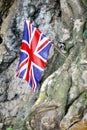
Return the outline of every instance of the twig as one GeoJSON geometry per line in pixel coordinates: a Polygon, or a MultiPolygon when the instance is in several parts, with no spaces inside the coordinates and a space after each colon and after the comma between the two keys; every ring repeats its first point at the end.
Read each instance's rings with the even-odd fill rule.
{"type": "Polygon", "coordinates": [[[55,49],[64,57],[66,58],[66,57],[61,51],[55,44],[53,44],[55,49]]]}

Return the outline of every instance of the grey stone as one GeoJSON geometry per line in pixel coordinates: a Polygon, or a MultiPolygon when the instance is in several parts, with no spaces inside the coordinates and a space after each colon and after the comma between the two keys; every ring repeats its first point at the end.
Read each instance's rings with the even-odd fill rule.
{"type": "Polygon", "coordinates": [[[3,127],[3,123],[0,123],[0,129],[4,128],[3,127]]]}
{"type": "Polygon", "coordinates": [[[0,26],[0,34],[3,38],[3,41],[0,45],[0,114],[1,112],[0,118],[0,122],[3,122],[3,125],[15,124],[13,128],[15,130],[22,130],[26,129],[33,130],[31,129],[38,130],[44,130],[48,129],[55,130],[64,129],[69,129],[79,122],[81,120],[86,122],[87,116],[86,117],[87,99],[87,47],[86,40],[83,41],[83,33],[85,21],[85,17],[83,17],[83,11],[85,12],[85,8],[83,9],[82,5],[79,0],[75,1],[71,0],[69,1],[65,0],[57,1],[59,0],[52,1],[54,0],[32,0],[34,1],[28,0],[22,0],[16,1],[18,0],[6,1],[4,4],[2,0],[0,2],[0,19],[1,17],[0,26]],[[24,25],[24,20],[31,20],[34,25],[43,33],[53,41],[56,46],[60,40],[65,43],[64,49],[66,57],[61,56],[61,51],[63,52],[59,47],[60,53],[55,49],[54,44],[51,48],[48,59],[47,64],[40,82],[38,88],[39,88],[35,94],[32,94],[29,84],[25,81],[16,77],[15,75],[19,59],[19,48],[21,44],[22,37],[24,25]],[[59,15],[60,11],[62,13],[59,15]]]}

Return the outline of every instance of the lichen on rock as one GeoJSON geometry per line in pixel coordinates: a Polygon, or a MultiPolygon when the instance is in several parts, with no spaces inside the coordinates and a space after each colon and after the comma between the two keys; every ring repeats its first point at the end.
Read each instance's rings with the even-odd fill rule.
{"type": "Polygon", "coordinates": [[[86,0],[54,0],[56,1],[50,0],[28,0],[22,1],[24,0],[18,0],[20,1],[14,0],[10,1],[0,0],[0,15],[1,19],[0,24],[0,125],[2,126],[2,130],[6,128],[6,126],[13,126],[12,130],[75,130],[79,129],[83,130],[87,129],[87,110],[86,112],[87,104],[87,26],[86,19],[87,21],[86,10],[86,4],[87,4],[86,0]],[[54,42],[54,44],[51,48],[48,59],[46,68],[45,69],[40,82],[36,93],[32,93],[29,84],[22,80],[15,77],[16,68],[18,63],[19,54],[19,50],[22,38],[23,28],[25,18],[32,21],[35,26],[54,42]],[[62,43],[63,47],[60,47],[62,43]],[[59,51],[56,49],[58,47],[59,51]],[[60,53],[62,51],[63,55],[60,53]]]}

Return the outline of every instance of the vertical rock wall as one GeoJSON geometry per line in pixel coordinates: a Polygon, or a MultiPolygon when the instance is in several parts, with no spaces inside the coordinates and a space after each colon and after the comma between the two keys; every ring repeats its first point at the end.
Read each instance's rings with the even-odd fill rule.
{"type": "Polygon", "coordinates": [[[1,19],[0,24],[0,126],[3,130],[7,126],[13,125],[13,130],[73,130],[78,129],[85,130],[87,127],[86,123],[87,121],[87,110],[86,112],[87,104],[87,90],[86,92],[87,86],[87,37],[86,35],[87,29],[86,25],[87,25],[86,19],[87,20],[86,12],[87,4],[85,0],[75,0],[77,1],[69,0],[60,0],[62,1],[56,0],[55,1],[49,0],[27,0],[23,1],[23,0],[4,1],[0,0],[0,15],[1,19]],[[32,93],[28,83],[15,77],[15,74],[18,62],[19,56],[19,48],[21,43],[23,30],[23,25],[25,19],[31,20],[36,27],[38,28],[52,40],[53,40],[55,45],[56,45],[57,49],[53,46],[51,48],[49,58],[42,78],[39,85],[39,88],[36,94],[32,93]]]}

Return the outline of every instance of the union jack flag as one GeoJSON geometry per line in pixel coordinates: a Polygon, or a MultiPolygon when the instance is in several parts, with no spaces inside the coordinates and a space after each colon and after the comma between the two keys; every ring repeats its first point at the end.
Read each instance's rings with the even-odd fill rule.
{"type": "Polygon", "coordinates": [[[42,73],[46,65],[46,64],[48,57],[49,51],[52,44],[52,41],[48,38],[42,33],[41,33],[39,29],[38,29],[30,22],[26,20],[24,24],[24,28],[22,41],[20,51],[20,57],[18,66],[16,76],[25,80],[28,82],[29,82],[30,86],[31,86],[33,91],[35,92],[37,88],[42,75],[42,73]]]}

